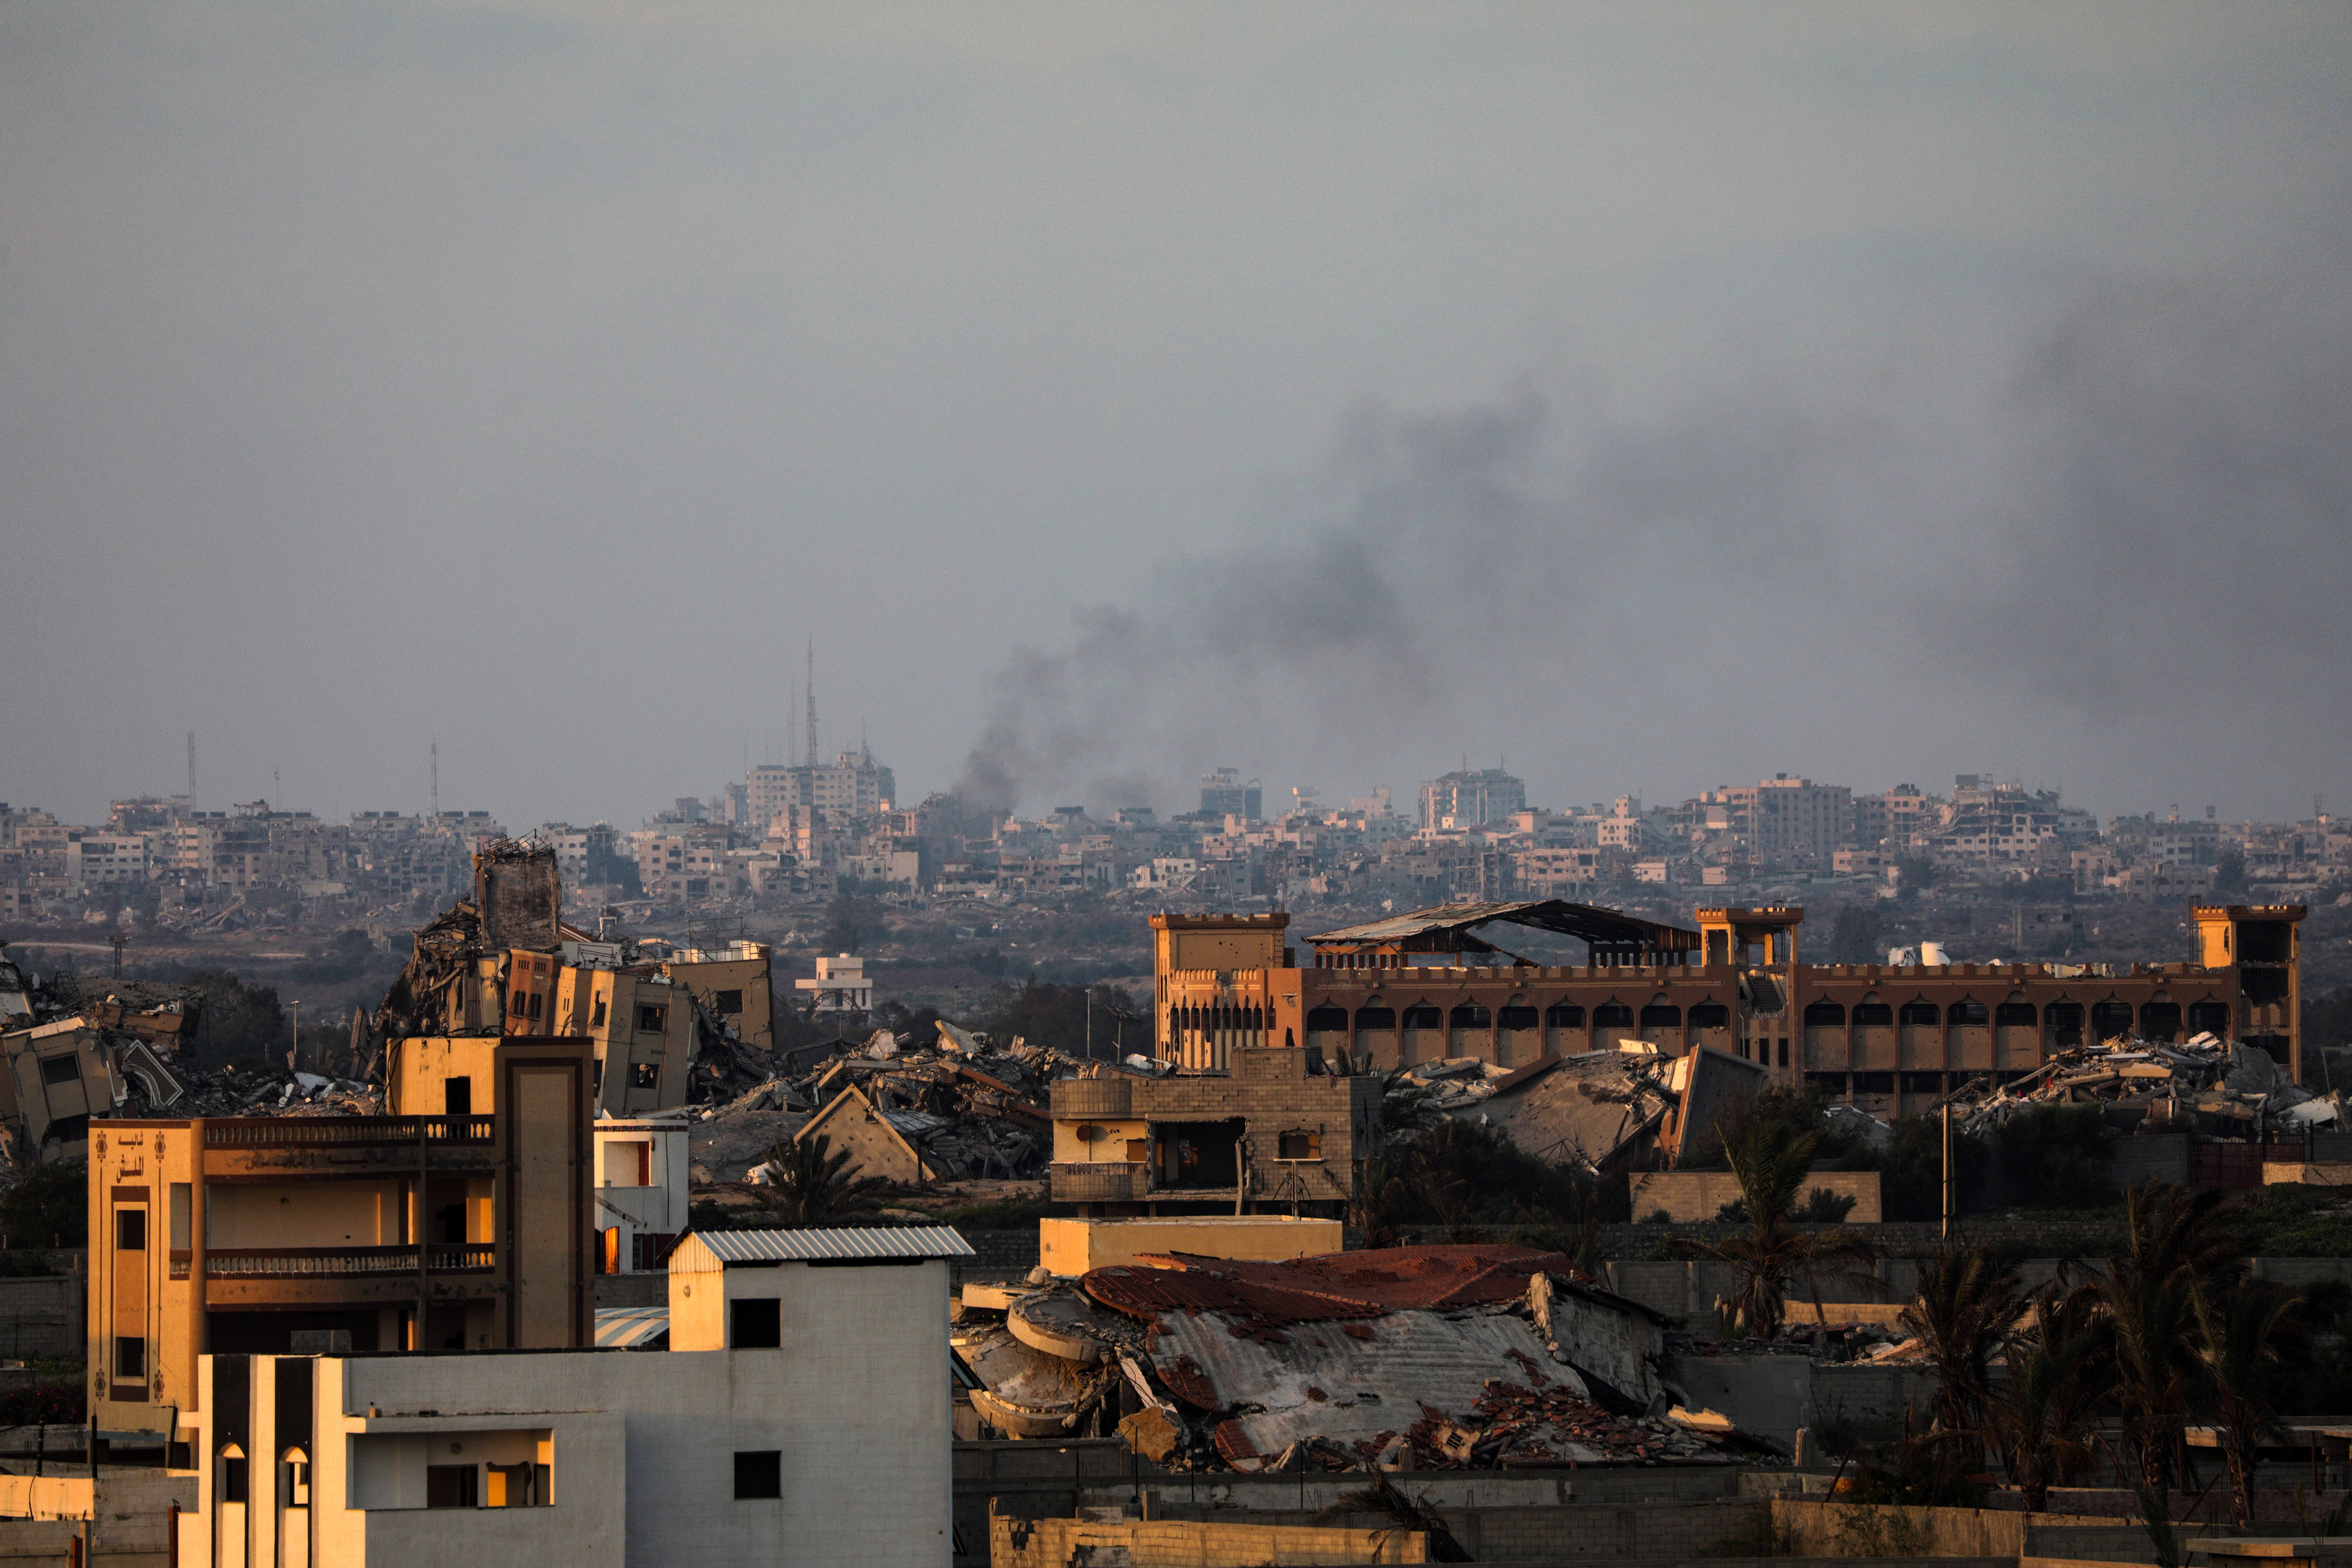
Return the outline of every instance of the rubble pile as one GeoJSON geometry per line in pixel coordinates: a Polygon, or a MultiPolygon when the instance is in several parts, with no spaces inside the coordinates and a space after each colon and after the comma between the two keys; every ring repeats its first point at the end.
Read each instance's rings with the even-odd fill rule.
{"type": "Polygon", "coordinates": [[[1039,1174],[1051,1157],[1050,1084],[1055,1080],[1118,1069],[1015,1039],[1005,1047],[942,1021],[934,1042],[906,1042],[886,1028],[861,1041],[835,1040],[820,1054],[805,1051],[782,1053],[806,1065],[791,1074],[714,1079],[711,1087],[734,1090],[730,1099],[700,1101],[698,1121],[716,1124],[696,1138],[717,1154],[708,1164],[711,1178],[730,1179],[729,1152],[760,1161],[740,1175],[756,1180],[781,1113],[814,1113],[854,1088],[919,1152],[926,1163],[950,1180],[1027,1178],[1039,1174]],[[742,1150],[722,1135],[736,1123],[751,1127],[762,1139],[754,1149],[742,1150]]]}
{"type": "Polygon", "coordinates": [[[2262,1048],[2202,1033],[2181,1044],[2124,1037],[2065,1050],[2026,1076],[2006,1084],[1974,1082],[1950,1097],[1958,1127],[1969,1133],[1988,1133],[2030,1105],[2098,1103],[2108,1125],[2133,1132],[2193,1131],[2213,1140],[2245,1140],[2343,1125],[2340,1095],[2316,1096],[2293,1083],[2286,1071],[2262,1048]]]}
{"type": "Polygon", "coordinates": [[[1506,1245],[1388,1248],[1269,1264],[1166,1254],[1095,1270],[1074,1283],[1034,1275],[1031,1287],[966,1286],[957,1310],[954,1342],[980,1382],[970,1401],[991,1425],[1017,1436],[1060,1437],[1111,1423],[1121,1402],[1132,1411],[1115,1427],[1137,1450],[1167,1468],[1243,1471],[1715,1463],[1778,1452],[1738,1433],[1720,1415],[1685,1412],[1662,1373],[1664,1319],[1592,1284],[1562,1255],[1506,1245]]]}

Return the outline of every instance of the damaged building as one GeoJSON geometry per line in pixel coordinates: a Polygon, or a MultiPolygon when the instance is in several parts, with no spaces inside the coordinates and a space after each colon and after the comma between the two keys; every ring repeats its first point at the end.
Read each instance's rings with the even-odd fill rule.
{"type": "Polygon", "coordinates": [[[1081,1205],[1080,1213],[1185,1212],[1190,1209],[1338,1213],[1349,1198],[1363,1165],[1381,1151],[1382,1084],[1376,1077],[1335,1075],[1318,1052],[1230,1045],[1221,1058],[1222,1071],[1156,1078],[1110,1068],[1053,1084],[1051,1197],[1081,1205]]]}
{"type": "Polygon", "coordinates": [[[2305,906],[2193,905],[2193,955],[2171,964],[1982,963],[1822,965],[1799,962],[1802,908],[1698,908],[1694,930],[1561,900],[1449,904],[1307,938],[1304,960],[1288,938],[1289,915],[1156,914],[1154,1055],[1185,1071],[1220,1072],[1239,1048],[1297,1047],[1381,1069],[1465,1057],[1507,1068],[1641,1042],[1672,1057],[1706,1047],[1767,1068],[1778,1084],[1809,1083],[1884,1117],[1926,1109],[1974,1075],[2008,1082],[2072,1047],[2124,1036],[2173,1042],[2206,1031],[2263,1052],[2291,1078],[2300,1076],[2299,931],[2305,906]],[[1584,943],[1583,964],[1539,963],[1514,953],[1496,932],[1514,926],[1584,943]]]}
{"type": "Polygon", "coordinates": [[[178,1104],[186,1092],[185,1078],[167,1059],[193,1031],[200,1012],[193,1002],[164,988],[124,984],[110,988],[69,978],[37,989],[0,947],[0,1150],[22,1163],[83,1154],[91,1118],[145,1114],[178,1104]]]}
{"type": "Polygon", "coordinates": [[[1465,1468],[1719,1460],[1759,1452],[1717,1416],[1688,1414],[1664,1373],[1666,1319],[1591,1281],[1563,1255],[1509,1246],[1397,1247],[1265,1263],[1163,1254],[1034,1288],[966,1287],[956,1322],[957,1349],[982,1383],[970,1401],[988,1425],[1009,1435],[1054,1438],[1112,1424],[1137,1451],[1166,1468],[1226,1469],[1465,1468]]]}

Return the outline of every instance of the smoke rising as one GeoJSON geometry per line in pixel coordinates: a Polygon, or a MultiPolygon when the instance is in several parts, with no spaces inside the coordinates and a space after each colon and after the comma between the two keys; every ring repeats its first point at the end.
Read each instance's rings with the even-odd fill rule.
{"type": "Polygon", "coordinates": [[[1006,666],[959,788],[971,804],[1031,810],[1063,802],[1188,806],[1191,777],[1214,764],[1346,794],[1508,753],[1538,799],[1557,805],[1637,784],[1677,793],[1786,768],[1872,787],[1983,765],[2055,781],[2102,809],[2137,809],[2271,767],[2311,788],[2352,758],[2336,715],[2352,700],[2352,292],[2340,268],[2250,279],[2102,285],[1991,345],[1927,336],[1832,376],[1757,371],[1643,417],[1612,411],[1606,385],[1591,375],[1450,410],[1404,411],[1370,401],[1341,417],[1327,459],[1235,549],[1160,564],[1129,603],[1084,608],[1065,647],[1022,647],[1006,666]]]}

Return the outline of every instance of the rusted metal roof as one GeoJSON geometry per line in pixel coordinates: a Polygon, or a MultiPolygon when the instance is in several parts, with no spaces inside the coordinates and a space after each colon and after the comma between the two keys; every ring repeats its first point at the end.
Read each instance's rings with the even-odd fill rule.
{"type": "Polygon", "coordinates": [[[1606,950],[1635,949],[1656,952],[1694,952],[1700,947],[1696,931],[1648,921],[1609,909],[1559,900],[1527,900],[1494,903],[1461,903],[1437,906],[1350,928],[1307,937],[1314,948],[1357,949],[1410,944],[1421,939],[1444,938],[1470,951],[1491,951],[1487,944],[1468,934],[1474,928],[1498,921],[1544,930],[1582,940],[1606,950]]]}
{"type": "Polygon", "coordinates": [[[1170,1311],[1221,1311],[1269,1326],[1379,1316],[1396,1310],[1448,1308],[1507,1300],[1525,1294],[1531,1274],[1569,1275],[1573,1260],[1559,1253],[1499,1244],[1409,1247],[1328,1255],[1279,1262],[1234,1260],[1174,1253],[1160,1255],[1164,1267],[1125,1265],[1094,1270],[1081,1281],[1087,1293],[1107,1305],[1142,1318],[1170,1311]]]}

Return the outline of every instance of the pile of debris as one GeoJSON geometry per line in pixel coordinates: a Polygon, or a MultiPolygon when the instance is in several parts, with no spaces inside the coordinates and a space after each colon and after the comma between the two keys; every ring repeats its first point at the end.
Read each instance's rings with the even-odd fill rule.
{"type": "Polygon", "coordinates": [[[2126,1132],[2195,1131],[2210,1139],[2250,1141],[2282,1132],[2296,1133],[2344,1125],[2340,1095],[2315,1096],[2294,1083],[2286,1071],[2258,1046],[2225,1043],[2210,1033],[2202,1033],[2181,1044],[2124,1037],[2065,1050],[2027,1075],[2004,1085],[1976,1081],[1951,1095],[1957,1126],[1969,1133],[1988,1133],[2028,1106],[2096,1103],[2108,1125],[2126,1132]]]}
{"type": "Polygon", "coordinates": [[[823,1053],[784,1053],[801,1070],[758,1079],[721,1103],[705,1103],[696,1120],[709,1126],[694,1137],[707,1179],[759,1181],[772,1141],[798,1133],[812,1117],[820,1131],[835,1110],[854,1104],[875,1114],[904,1141],[930,1180],[1023,1179],[1039,1175],[1051,1158],[1050,1083],[1109,1068],[1017,1039],[1001,1048],[984,1037],[940,1021],[936,1037],[927,1044],[904,1040],[885,1028],[860,1041],[833,1041],[823,1053]],[[726,1136],[740,1127],[749,1140],[726,1136]]]}
{"type": "Polygon", "coordinates": [[[1593,1173],[1613,1173],[1647,1164],[1654,1154],[1671,1164],[1702,1140],[1717,1115],[1763,1086],[1770,1074],[1762,1065],[1706,1046],[1672,1058],[1643,1042],[1627,1041],[1615,1049],[1543,1058],[1509,1071],[1463,1058],[1406,1068],[1389,1090],[1437,1112],[1499,1128],[1524,1152],[1548,1163],[1593,1173]]]}
{"type": "Polygon", "coordinates": [[[1014,1436],[1059,1438],[1108,1423],[1119,1404],[1131,1411],[1116,1427],[1136,1450],[1168,1468],[1262,1470],[1704,1463],[1778,1454],[1709,1411],[1692,1415],[1662,1373],[1664,1318],[1593,1284],[1563,1255],[1501,1245],[1402,1247],[1266,1263],[1165,1254],[1095,1270],[1074,1283],[1039,1278],[1032,1288],[966,1285],[958,1309],[955,1344],[982,1385],[969,1398],[988,1424],[1014,1436]]]}

